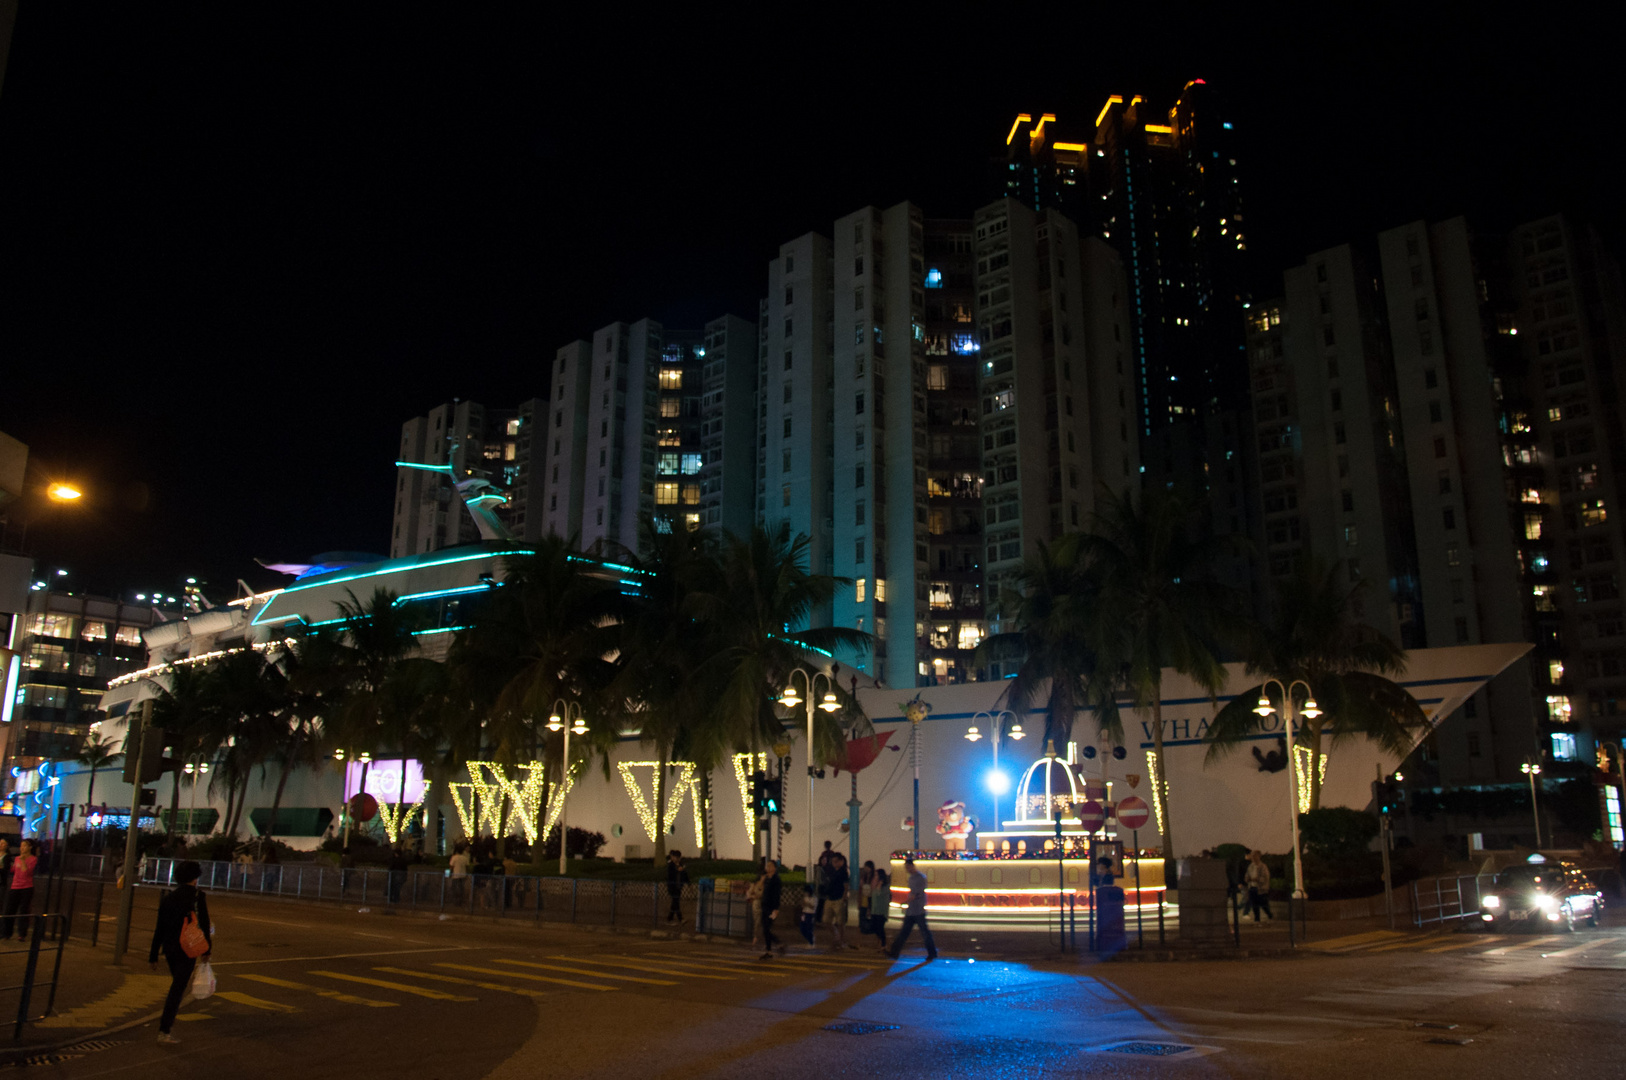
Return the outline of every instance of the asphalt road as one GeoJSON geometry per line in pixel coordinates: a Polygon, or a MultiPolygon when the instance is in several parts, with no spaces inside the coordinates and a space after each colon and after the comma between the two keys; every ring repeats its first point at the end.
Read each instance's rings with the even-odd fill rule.
{"type": "Polygon", "coordinates": [[[154,1024],[111,1035],[107,1045],[25,1073],[76,1078],[136,1076],[269,1078],[370,1077],[454,1078],[627,1077],[1033,1076],[1440,1077],[1621,1077],[1626,1016],[1626,925],[1563,934],[1503,936],[1470,931],[1427,934],[1370,931],[1322,941],[1292,958],[1168,963],[1102,963],[1041,955],[1037,948],[1004,955],[965,936],[939,935],[942,958],[928,964],[918,946],[893,963],[870,951],[797,952],[765,962],[744,947],[523,926],[430,920],[223,896],[214,901],[219,994],[183,1009],[178,1048],[160,1048],[154,1024]],[[847,1022],[881,1029],[829,1030],[847,1022]]]}

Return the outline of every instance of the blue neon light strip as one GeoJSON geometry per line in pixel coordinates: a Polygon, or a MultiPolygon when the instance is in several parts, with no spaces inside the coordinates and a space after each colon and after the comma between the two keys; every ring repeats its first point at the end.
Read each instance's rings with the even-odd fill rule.
{"type": "Polygon", "coordinates": [[[481,584],[403,595],[396,599],[393,606],[398,606],[411,601],[486,591],[495,585],[481,584]]]}
{"type": "Polygon", "coordinates": [[[386,575],[405,573],[409,571],[470,561],[503,558],[518,555],[528,555],[532,553],[521,549],[510,551],[484,551],[404,565],[397,561],[378,565],[375,569],[331,578],[325,577],[301,584],[297,583],[284,589],[271,599],[254,619],[251,625],[259,625],[279,596],[284,594],[322,586],[338,584],[386,575]]]}

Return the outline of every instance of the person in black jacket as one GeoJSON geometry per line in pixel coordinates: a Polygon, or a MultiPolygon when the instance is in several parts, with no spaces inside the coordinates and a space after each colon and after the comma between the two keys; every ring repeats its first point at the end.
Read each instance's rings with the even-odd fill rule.
{"type": "Polygon", "coordinates": [[[681,899],[684,885],[688,883],[688,875],[680,851],[673,850],[668,852],[667,873],[667,889],[669,894],[670,904],[667,922],[682,922],[681,899]]]}
{"type": "Polygon", "coordinates": [[[761,959],[770,959],[776,946],[783,953],[783,947],[773,933],[772,926],[781,903],[782,895],[782,882],[778,875],[778,865],[773,859],[764,860],[764,875],[762,880],[761,913],[764,949],[761,959]]]}
{"type": "Polygon", "coordinates": [[[155,972],[161,949],[172,976],[172,982],[160,1020],[158,1042],[166,1046],[180,1042],[170,1033],[182,1000],[189,986],[198,958],[188,956],[182,948],[180,937],[188,915],[195,913],[197,923],[211,946],[201,957],[207,959],[212,953],[211,926],[205,894],[194,885],[201,873],[201,866],[196,861],[184,861],[175,869],[177,887],[165,895],[160,902],[149,958],[152,968],[155,972]]]}

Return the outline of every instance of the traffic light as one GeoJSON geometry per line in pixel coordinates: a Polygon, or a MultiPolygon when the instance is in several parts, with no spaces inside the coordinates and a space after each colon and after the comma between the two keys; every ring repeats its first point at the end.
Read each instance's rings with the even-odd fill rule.
{"type": "Polygon", "coordinates": [[[1389,816],[1396,812],[1403,799],[1403,794],[1398,783],[1392,777],[1381,780],[1373,780],[1372,785],[1374,807],[1381,816],[1389,816]]]}
{"type": "Polygon", "coordinates": [[[759,817],[763,811],[763,807],[766,795],[766,774],[762,771],[757,771],[752,774],[751,784],[750,807],[759,817]]]}
{"type": "MultiPolygon", "coordinates": [[[[139,777],[137,773],[137,755],[126,752],[122,777],[125,782],[133,785],[155,781],[160,776],[177,767],[176,759],[164,757],[167,736],[163,728],[149,727],[141,747],[139,777]]],[[[131,736],[140,737],[133,731],[131,736]]]]}
{"type": "Polygon", "coordinates": [[[764,782],[764,799],[762,808],[765,813],[771,815],[777,815],[782,812],[783,798],[782,788],[783,784],[782,778],[775,777],[764,782]]]}

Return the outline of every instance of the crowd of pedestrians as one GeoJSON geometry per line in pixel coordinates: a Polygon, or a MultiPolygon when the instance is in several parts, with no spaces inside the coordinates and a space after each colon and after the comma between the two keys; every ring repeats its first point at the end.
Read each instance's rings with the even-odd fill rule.
{"type": "MultiPolygon", "coordinates": [[[[846,858],[826,840],[823,853],[817,858],[803,896],[803,932],[810,944],[818,945],[818,928],[827,928],[830,950],[856,950],[861,946],[845,937],[852,906],[856,903],[859,937],[874,935],[879,950],[895,958],[917,927],[921,932],[929,960],[937,957],[936,945],[926,918],[926,878],[909,859],[904,866],[909,894],[903,923],[889,949],[887,927],[892,899],[892,883],[889,873],[866,860],[854,882],[846,858]]],[[[777,863],[771,857],[762,859],[757,877],[747,889],[746,896],[752,908],[753,947],[762,948],[761,959],[770,959],[786,950],[772,930],[781,906],[783,885],[777,863]]]]}

